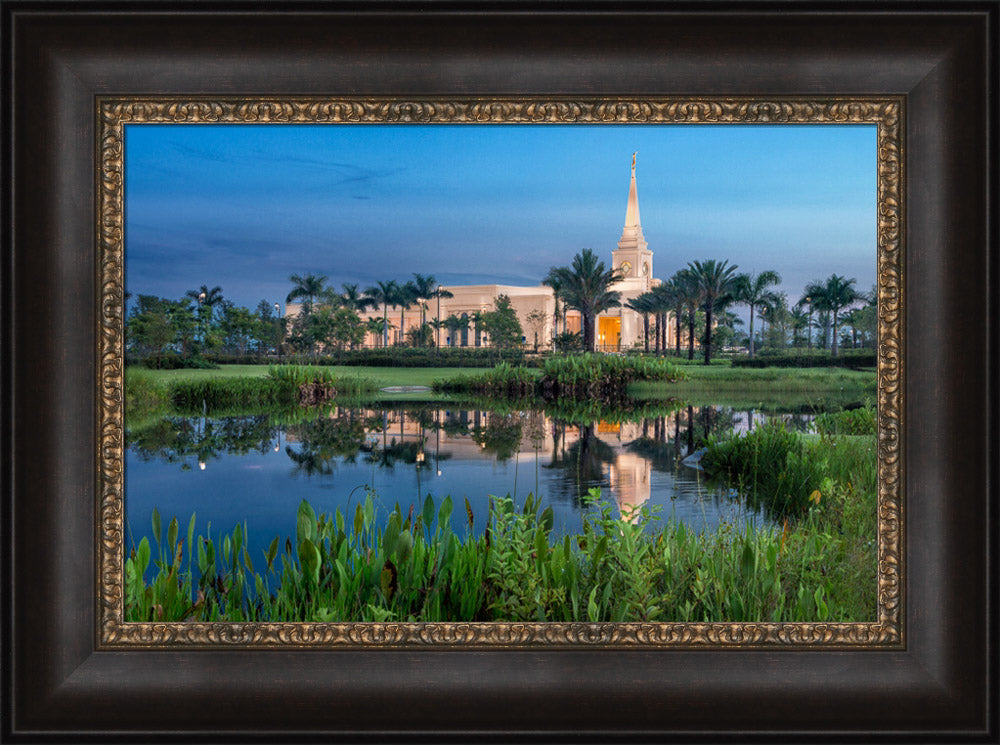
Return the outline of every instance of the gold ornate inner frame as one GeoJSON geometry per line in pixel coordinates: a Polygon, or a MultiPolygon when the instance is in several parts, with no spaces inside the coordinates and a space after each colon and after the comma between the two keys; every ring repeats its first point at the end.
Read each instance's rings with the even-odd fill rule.
{"type": "Polygon", "coordinates": [[[175,98],[99,97],[96,102],[97,142],[98,362],[98,528],[97,577],[98,647],[105,648],[175,646],[373,648],[674,648],[902,648],[905,643],[903,608],[904,569],[902,562],[904,532],[902,480],[903,386],[903,294],[904,116],[903,97],[856,97],[819,98],[681,97],[658,98],[484,98],[425,100],[379,98],[175,98]],[[728,125],[751,124],[874,124],[877,128],[877,328],[878,476],[877,619],[871,622],[841,623],[718,622],[714,623],[138,623],[124,622],[123,583],[124,547],[123,450],[124,286],[124,126],[150,123],[209,124],[327,124],[334,126],[419,123],[424,124],[648,124],[728,125]]]}

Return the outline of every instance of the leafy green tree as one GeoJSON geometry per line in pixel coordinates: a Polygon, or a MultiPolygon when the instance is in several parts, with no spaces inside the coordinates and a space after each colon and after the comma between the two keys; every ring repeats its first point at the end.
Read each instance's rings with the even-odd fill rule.
{"type": "Polygon", "coordinates": [[[262,299],[257,305],[255,311],[255,322],[253,335],[257,342],[258,354],[262,355],[267,349],[279,350],[284,337],[282,319],[278,318],[274,311],[274,306],[266,300],[262,299]]]}
{"type": "Polygon", "coordinates": [[[700,289],[705,313],[705,331],[704,364],[710,364],[712,347],[713,317],[716,307],[723,308],[731,301],[736,284],[735,280],[737,265],[729,266],[727,260],[719,262],[711,258],[710,260],[692,262],[688,265],[700,289]]]}
{"type": "Polygon", "coordinates": [[[323,309],[321,313],[323,318],[324,343],[329,343],[333,348],[341,350],[346,347],[353,348],[363,341],[366,327],[364,322],[355,310],[345,307],[340,307],[335,309],[323,309]]]}
{"type": "Polygon", "coordinates": [[[620,307],[620,292],[609,289],[613,284],[622,280],[624,275],[617,269],[607,269],[596,253],[588,248],[577,254],[569,267],[558,267],[550,270],[549,277],[555,278],[560,284],[560,290],[565,306],[580,311],[582,319],[584,348],[590,351],[595,351],[596,336],[595,332],[596,318],[600,313],[613,307],[620,307]]]}
{"type": "Polygon", "coordinates": [[[529,312],[526,316],[526,320],[533,333],[533,349],[537,353],[539,345],[539,335],[547,322],[548,316],[544,309],[536,308],[529,312]]]}
{"type": "Polygon", "coordinates": [[[195,302],[199,339],[202,347],[210,346],[209,339],[215,320],[215,309],[222,306],[224,302],[221,286],[210,288],[203,284],[199,289],[187,291],[186,296],[195,302]]]}
{"type": "Polygon", "coordinates": [[[501,294],[494,299],[494,310],[483,313],[481,321],[482,326],[489,335],[492,345],[501,349],[506,349],[520,346],[523,331],[515,310],[513,308],[509,296],[501,294]]]}
{"type": "Polygon", "coordinates": [[[407,332],[406,336],[409,343],[412,347],[420,348],[433,346],[434,342],[433,335],[433,325],[429,322],[410,328],[407,332]]]}
{"type": "Polygon", "coordinates": [[[775,293],[770,289],[780,284],[782,277],[776,272],[769,270],[756,274],[741,274],[736,278],[735,287],[735,297],[737,302],[747,305],[750,311],[749,324],[749,357],[753,359],[755,351],[754,326],[755,310],[771,303],[775,300],[775,293]]]}
{"type": "Polygon", "coordinates": [[[137,300],[128,317],[125,329],[126,347],[142,356],[163,353],[168,345],[175,341],[177,334],[170,315],[170,301],[151,295],[138,295],[137,300]]]}
{"type": "Polygon", "coordinates": [[[254,334],[256,317],[247,308],[227,302],[222,305],[219,322],[223,346],[229,351],[241,354],[246,354],[248,345],[254,334]]]}

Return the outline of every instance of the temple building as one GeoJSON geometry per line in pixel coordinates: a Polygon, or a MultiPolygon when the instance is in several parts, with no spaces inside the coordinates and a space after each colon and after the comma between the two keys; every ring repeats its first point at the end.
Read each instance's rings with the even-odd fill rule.
{"type": "MultiPolygon", "coordinates": [[[[403,312],[401,329],[399,307],[387,309],[386,315],[392,324],[388,331],[388,345],[406,343],[408,333],[421,324],[420,305],[424,305],[426,320],[456,318],[464,324],[452,329],[440,327],[433,331],[434,342],[440,346],[459,347],[490,346],[489,338],[477,329],[474,321],[476,314],[493,310],[495,299],[500,295],[508,296],[521,324],[523,345],[529,349],[549,349],[556,333],[581,331],[580,312],[571,309],[555,321],[556,301],[552,289],[546,285],[522,286],[487,284],[483,285],[441,285],[452,297],[422,299],[403,312]]],[[[610,288],[621,293],[621,306],[604,311],[598,316],[595,330],[597,349],[603,351],[620,351],[644,345],[642,315],[626,307],[625,303],[661,284],[653,275],[653,255],[643,234],[640,217],[636,177],[636,156],[633,154],[624,227],[616,248],[611,251],[611,267],[619,269],[625,277],[610,288]]],[[[382,333],[368,333],[363,344],[369,348],[383,345],[382,333]]],[[[362,319],[382,318],[384,309],[380,306],[362,312],[362,319]]],[[[286,317],[293,319],[301,310],[301,303],[290,303],[285,306],[286,317]]],[[[667,323],[667,346],[674,344],[673,324],[667,323]]],[[[568,265],[573,257],[568,257],[564,265],[568,265]]],[[[561,301],[558,310],[563,314],[561,301]]],[[[650,324],[651,345],[653,331],[650,324]]]]}

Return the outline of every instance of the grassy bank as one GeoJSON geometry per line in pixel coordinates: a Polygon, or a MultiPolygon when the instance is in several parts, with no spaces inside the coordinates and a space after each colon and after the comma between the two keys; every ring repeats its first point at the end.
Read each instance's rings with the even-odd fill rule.
{"type": "Polygon", "coordinates": [[[195,536],[196,521],[192,515],[184,542],[176,519],[171,520],[164,541],[159,516],[154,514],[153,543],[143,538],[125,563],[126,620],[332,621],[848,621],[875,618],[874,550],[866,546],[858,548],[869,560],[871,571],[860,577],[839,570],[848,540],[835,538],[838,505],[820,503],[807,519],[778,531],[738,530],[726,524],[713,533],[695,534],[676,521],[648,523],[656,518],[644,511],[634,523],[615,518],[608,507],[586,515],[582,534],[557,538],[552,535],[552,512],[531,499],[519,511],[509,499],[492,499],[487,528],[479,537],[472,537],[472,512],[466,507],[469,531],[463,539],[450,530],[451,499],[436,505],[428,498],[419,511],[397,509],[381,520],[371,496],[351,514],[317,515],[305,501],[299,506],[296,538],[277,536],[262,557],[250,558],[244,543],[246,528],[239,525],[228,535],[195,536]],[[156,575],[148,584],[142,576],[152,560],[156,575]]]}
{"type": "MultiPolygon", "coordinates": [[[[353,378],[371,380],[377,387],[400,386],[430,386],[434,380],[447,377],[485,372],[492,368],[447,368],[375,367],[343,366],[325,366],[321,368],[339,379],[348,379],[353,378]]],[[[194,381],[221,378],[256,377],[266,376],[271,365],[225,365],[213,370],[149,370],[129,368],[127,373],[142,377],[154,383],[168,386],[178,382],[194,381]]]]}
{"type": "MultiPolygon", "coordinates": [[[[797,539],[816,542],[807,553],[821,552],[828,559],[822,563],[822,575],[828,580],[827,593],[841,605],[851,602],[852,593],[874,588],[876,577],[875,549],[877,538],[877,447],[875,433],[805,435],[786,431],[780,423],[769,423],[752,432],[723,439],[710,439],[701,464],[709,478],[720,479],[736,488],[746,503],[763,509],[777,520],[796,525],[797,539]]],[[[853,412],[840,412],[830,416],[818,426],[822,433],[850,426],[856,431],[865,429],[873,420],[870,409],[860,409],[853,412]]]]}
{"type": "Polygon", "coordinates": [[[630,394],[640,398],[679,398],[694,405],[708,404],[750,407],[771,401],[804,405],[814,402],[827,406],[863,401],[875,397],[875,372],[831,368],[819,369],[776,368],[735,368],[724,365],[700,366],[690,365],[682,367],[684,378],[675,383],[637,382],[630,387],[630,394]]]}

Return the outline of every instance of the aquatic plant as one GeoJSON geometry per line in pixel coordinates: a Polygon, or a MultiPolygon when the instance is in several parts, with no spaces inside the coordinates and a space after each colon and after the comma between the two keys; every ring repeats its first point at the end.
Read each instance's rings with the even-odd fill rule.
{"type": "MultiPolygon", "coordinates": [[[[188,524],[187,542],[178,539],[176,517],[162,542],[159,514],[154,511],[153,536],[158,548],[152,579],[146,582],[152,552],[145,537],[125,561],[125,612],[127,621],[209,620],[238,621],[745,621],[863,620],[874,617],[874,553],[870,546],[837,533],[841,524],[825,519],[826,507],[815,504],[807,520],[781,531],[724,525],[714,532],[698,534],[673,519],[660,523],[648,509],[622,520],[608,505],[598,506],[599,490],[590,491],[596,505],[584,513],[583,533],[553,538],[553,511],[531,495],[519,509],[510,498],[491,498],[486,528],[478,538],[472,538],[474,515],[467,501],[464,540],[451,529],[453,502],[449,497],[437,504],[428,496],[420,510],[395,508],[382,520],[372,493],[350,514],[317,514],[305,500],[298,507],[295,540],[275,538],[260,560],[258,573],[245,546],[246,525],[237,525],[229,535],[194,537],[195,517],[188,524]]],[[[830,512],[836,520],[846,512],[830,512]]]]}

